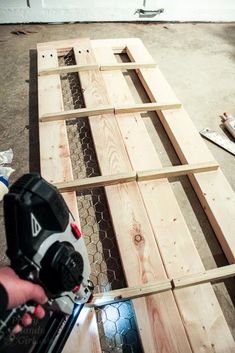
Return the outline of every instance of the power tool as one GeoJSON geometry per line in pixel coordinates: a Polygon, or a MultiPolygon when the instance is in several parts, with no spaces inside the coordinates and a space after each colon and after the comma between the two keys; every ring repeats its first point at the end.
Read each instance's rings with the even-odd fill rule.
{"type": "MultiPolygon", "coordinates": [[[[20,278],[28,280],[41,285],[44,289],[49,299],[47,305],[50,310],[69,314],[73,313],[74,305],[87,303],[92,295],[93,285],[89,279],[90,267],[87,250],[81,233],[63,198],[55,187],[42,178],[39,174],[25,174],[9,188],[9,193],[4,196],[4,211],[7,245],[7,255],[11,262],[11,266],[20,278]]],[[[7,312],[5,318],[0,320],[0,340],[11,334],[13,328],[20,320],[25,312],[31,312],[36,303],[27,303],[22,306],[7,312]]]]}

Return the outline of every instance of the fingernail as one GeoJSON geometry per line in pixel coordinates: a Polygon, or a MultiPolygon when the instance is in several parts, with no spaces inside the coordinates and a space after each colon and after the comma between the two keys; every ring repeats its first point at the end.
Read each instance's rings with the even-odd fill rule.
{"type": "Polygon", "coordinates": [[[33,314],[36,316],[38,311],[39,310],[41,309],[39,309],[40,305],[37,305],[34,310],[33,314]]]}
{"type": "Polygon", "coordinates": [[[45,297],[45,298],[42,303],[42,304],[46,304],[48,301],[48,297],[45,297]]]}

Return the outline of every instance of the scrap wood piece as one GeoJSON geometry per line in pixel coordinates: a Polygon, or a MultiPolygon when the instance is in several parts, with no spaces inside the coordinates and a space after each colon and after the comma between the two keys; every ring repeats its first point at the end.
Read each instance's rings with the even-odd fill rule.
{"type": "MultiPolygon", "coordinates": [[[[72,169],[66,126],[64,120],[57,122],[39,122],[40,153],[41,173],[44,178],[50,182],[59,182],[73,179],[72,169]]],[[[46,113],[61,110],[63,110],[63,100],[59,75],[54,75],[49,78],[47,77],[38,77],[38,84],[39,117],[46,113]]],[[[81,335],[83,339],[84,352],[89,353],[101,353],[101,350],[99,342],[98,330],[96,322],[94,309],[90,309],[88,316],[84,322],[88,323],[92,322],[92,331],[85,329],[85,325],[76,326],[76,331],[77,335],[81,335]]],[[[47,55],[48,52],[41,50],[39,45],[38,48],[38,70],[53,66],[58,67],[58,60],[56,50],[53,51],[53,55],[47,55]]],[[[76,192],[68,192],[62,194],[79,227],[80,227],[80,223],[77,205],[76,192]]],[[[65,347],[64,352],[66,352],[67,348],[71,341],[69,337],[65,347]]],[[[79,316],[78,321],[81,320],[81,316],[79,316]]]]}
{"type": "MultiPolygon", "coordinates": [[[[163,267],[161,259],[136,182],[105,187],[105,190],[116,236],[128,285],[133,285],[166,278],[166,274],[163,267]]],[[[174,298],[171,292],[164,292],[142,299],[136,299],[134,303],[135,312],[143,346],[145,352],[160,352],[164,351],[169,353],[180,352],[191,352],[190,348],[174,298]]],[[[132,169],[114,114],[110,114],[100,117],[89,117],[90,125],[100,167],[102,174],[122,173],[132,169]]],[[[86,72],[80,72],[80,80],[84,89],[84,95],[85,103],[88,108],[108,103],[107,92],[101,77],[101,72],[97,70],[91,75],[86,72]]],[[[79,40],[74,50],[77,64],[85,64],[94,61],[94,56],[88,41],[79,40]]]]}
{"type": "MultiPolygon", "coordinates": [[[[227,258],[230,263],[235,263],[235,238],[234,234],[235,224],[235,194],[220,168],[218,171],[207,175],[194,175],[190,176],[191,183],[205,211],[219,241],[227,258]]],[[[205,143],[201,138],[192,121],[183,108],[175,112],[165,111],[158,114],[161,121],[182,163],[196,163],[214,159],[212,155],[205,143]]],[[[169,99],[173,100],[177,97],[158,68],[149,71],[141,68],[138,72],[139,77],[151,101],[169,99]]],[[[128,54],[132,60],[138,60],[144,56],[147,60],[153,59],[143,44],[140,40],[136,40],[128,46],[128,54]]]]}
{"type": "MultiPolygon", "coordinates": [[[[169,277],[173,277],[189,273],[193,273],[205,270],[201,260],[171,188],[167,181],[161,180],[162,181],[140,182],[138,183],[149,217],[152,226],[155,232],[155,237],[159,247],[163,261],[169,277]]],[[[202,345],[209,353],[213,345],[215,352],[219,352],[224,351],[233,353],[234,349],[234,341],[211,285],[209,284],[201,284],[195,287],[190,287],[179,289],[174,293],[190,342],[191,347],[195,353],[199,351],[202,345]],[[223,332],[223,341],[220,340],[221,332],[223,332]],[[216,327],[213,322],[217,322],[216,327]]],[[[133,113],[120,120],[117,116],[117,121],[124,140],[133,169],[152,169],[161,167],[161,164],[143,121],[138,113],[133,113]]],[[[110,72],[101,72],[107,86],[108,92],[113,104],[123,104],[126,100],[130,105],[133,99],[122,73],[116,71],[110,72]]],[[[112,50],[106,43],[103,49],[100,41],[96,48],[96,41],[92,41],[98,61],[106,59],[108,61],[115,60],[112,50]]],[[[128,39],[122,43],[126,43],[128,48],[128,39]]]]}

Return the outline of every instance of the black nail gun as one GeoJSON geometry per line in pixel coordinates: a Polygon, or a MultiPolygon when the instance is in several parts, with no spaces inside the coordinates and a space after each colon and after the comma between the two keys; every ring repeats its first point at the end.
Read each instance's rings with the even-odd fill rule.
{"type": "MultiPolygon", "coordinates": [[[[48,299],[47,307],[52,311],[64,313],[70,315],[77,304],[84,304],[89,301],[93,290],[93,283],[89,280],[90,268],[86,246],[80,231],[64,200],[55,187],[46,182],[39,174],[26,174],[13,184],[4,198],[4,211],[7,245],[7,255],[11,262],[11,266],[19,277],[39,284],[45,289],[48,299]]],[[[10,335],[14,326],[20,321],[25,312],[32,310],[32,303],[8,311],[5,317],[0,319],[0,346],[5,337],[10,335]]]]}

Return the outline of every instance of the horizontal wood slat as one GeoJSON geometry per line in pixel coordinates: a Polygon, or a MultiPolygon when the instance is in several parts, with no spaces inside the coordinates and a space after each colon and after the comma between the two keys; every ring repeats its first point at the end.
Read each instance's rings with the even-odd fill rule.
{"type": "Polygon", "coordinates": [[[142,285],[119,289],[107,292],[94,294],[91,302],[86,306],[91,307],[96,307],[105,305],[109,304],[123,300],[130,300],[158,293],[169,290],[172,290],[204,283],[223,280],[227,278],[235,276],[235,264],[230,265],[205,271],[204,272],[166,280],[142,285]]]}
{"type": "Polygon", "coordinates": [[[131,63],[122,63],[112,64],[114,63],[103,65],[98,65],[97,63],[84,65],[74,65],[62,66],[54,68],[53,67],[43,70],[39,70],[37,75],[41,76],[57,74],[63,74],[76,72],[94,70],[99,70],[103,71],[112,70],[127,70],[145,68],[152,68],[156,67],[156,63],[154,63],[129,62],[131,63]]]}
{"type": "Polygon", "coordinates": [[[91,188],[103,186],[115,185],[116,184],[137,181],[151,180],[163,178],[167,178],[185,175],[195,173],[199,173],[212,171],[218,169],[219,165],[215,162],[209,162],[207,163],[201,163],[190,165],[184,165],[167,167],[160,169],[155,170],[137,171],[138,172],[132,171],[126,173],[122,173],[114,175],[92,177],[59,183],[53,184],[62,192],[77,190],[81,190],[85,188],[91,188]]]}
{"type": "Polygon", "coordinates": [[[177,289],[197,284],[221,280],[231,277],[235,277],[235,264],[231,264],[233,265],[230,265],[205,271],[201,273],[175,278],[171,281],[173,282],[173,287],[177,289]]]}
{"type": "Polygon", "coordinates": [[[44,114],[40,117],[40,121],[44,121],[69,120],[85,117],[102,115],[111,113],[112,114],[116,113],[117,114],[121,114],[135,112],[154,111],[174,109],[178,109],[181,108],[181,104],[179,103],[159,104],[157,103],[145,103],[141,104],[135,104],[127,106],[116,106],[118,107],[108,105],[104,105],[99,108],[93,108],[95,109],[87,108],[83,108],[71,110],[55,112],[53,113],[44,114]]]}

